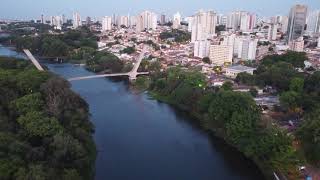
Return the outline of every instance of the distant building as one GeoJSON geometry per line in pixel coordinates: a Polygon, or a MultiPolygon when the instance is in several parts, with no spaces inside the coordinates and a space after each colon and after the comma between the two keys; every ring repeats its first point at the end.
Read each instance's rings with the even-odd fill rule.
{"type": "Polygon", "coordinates": [[[226,76],[232,78],[236,78],[239,73],[243,73],[245,72],[249,74],[253,75],[253,74],[256,69],[254,68],[249,67],[241,65],[234,65],[236,66],[231,66],[227,68],[226,69],[226,76]]]}
{"type": "Polygon", "coordinates": [[[162,25],[166,24],[166,17],[163,13],[160,18],[160,24],[162,25]]]}
{"type": "Polygon", "coordinates": [[[244,38],[240,40],[238,46],[238,58],[242,59],[243,60],[255,60],[256,58],[257,46],[258,40],[256,39],[244,38]]]}
{"type": "Polygon", "coordinates": [[[208,57],[209,55],[210,42],[206,40],[202,40],[200,41],[196,41],[194,44],[194,56],[197,57],[201,58],[208,57]]]}
{"type": "Polygon", "coordinates": [[[212,11],[204,12],[206,11],[200,11],[193,17],[192,26],[192,42],[205,40],[206,39],[215,34],[216,22],[216,13],[212,11]]]}
{"type": "Polygon", "coordinates": [[[51,19],[51,26],[55,27],[53,28],[56,29],[61,30],[62,28],[62,17],[60,16],[52,16],[51,19]]]}
{"type": "Polygon", "coordinates": [[[268,40],[273,41],[277,39],[277,33],[278,25],[276,24],[271,24],[269,25],[268,34],[268,40]]]}
{"type": "Polygon", "coordinates": [[[299,52],[303,52],[304,50],[304,42],[303,37],[301,37],[296,40],[290,41],[289,44],[289,49],[293,51],[299,52]]]}
{"type": "Polygon", "coordinates": [[[157,15],[154,13],[149,11],[145,11],[138,15],[136,21],[137,21],[136,26],[136,31],[139,32],[146,30],[155,30],[157,27],[157,15]]]}
{"type": "Polygon", "coordinates": [[[320,36],[318,39],[317,48],[320,48],[320,36]]]}
{"type": "Polygon", "coordinates": [[[225,63],[232,63],[233,51],[233,47],[228,45],[211,45],[209,51],[209,57],[212,63],[212,64],[219,65],[219,66],[224,64],[225,63]]]}
{"type": "Polygon", "coordinates": [[[281,20],[281,32],[286,33],[287,33],[288,27],[288,17],[287,16],[283,16],[281,20]]]}
{"type": "Polygon", "coordinates": [[[288,25],[287,36],[288,34],[287,41],[288,43],[297,39],[303,35],[306,22],[307,14],[307,6],[303,5],[296,5],[291,8],[289,16],[288,25]]]}
{"type": "Polygon", "coordinates": [[[247,12],[242,12],[240,18],[240,30],[245,32],[249,32],[253,30],[253,29],[256,25],[256,16],[255,14],[251,14],[247,12]]]}
{"type": "Polygon", "coordinates": [[[178,29],[180,27],[181,19],[181,15],[178,11],[175,15],[174,13],[173,20],[173,29],[178,29]]]}
{"type": "Polygon", "coordinates": [[[88,16],[86,19],[86,24],[87,26],[91,25],[91,21],[92,23],[91,18],[91,17],[88,16]]]}
{"type": "Polygon", "coordinates": [[[80,14],[76,12],[76,13],[73,14],[73,28],[75,29],[83,25],[82,24],[82,23],[80,14]]]}
{"type": "Polygon", "coordinates": [[[130,17],[128,16],[118,16],[117,23],[117,24],[119,28],[122,26],[129,27],[130,22],[129,24],[130,17]]]}
{"type": "Polygon", "coordinates": [[[107,31],[112,30],[112,17],[108,16],[106,16],[102,18],[102,31],[107,31]]]}
{"type": "Polygon", "coordinates": [[[308,35],[313,36],[317,34],[320,34],[320,10],[315,11],[311,12],[308,16],[307,25],[307,29],[306,31],[308,35]]]}

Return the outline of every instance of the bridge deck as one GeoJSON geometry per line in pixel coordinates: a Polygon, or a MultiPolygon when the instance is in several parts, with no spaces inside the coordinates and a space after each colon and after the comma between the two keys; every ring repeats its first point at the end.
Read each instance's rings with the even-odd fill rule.
{"type": "Polygon", "coordinates": [[[35,58],[29,50],[25,49],[23,49],[24,52],[31,61],[39,71],[44,71],[44,70],[40,64],[35,58]]]}

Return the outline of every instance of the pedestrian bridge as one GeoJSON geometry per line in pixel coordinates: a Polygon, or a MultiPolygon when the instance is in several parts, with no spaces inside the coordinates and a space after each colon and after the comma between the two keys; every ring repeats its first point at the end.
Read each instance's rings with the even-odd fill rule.
{"type": "Polygon", "coordinates": [[[108,77],[124,76],[128,76],[130,81],[132,81],[136,80],[138,75],[145,75],[150,73],[148,72],[137,72],[142,60],[143,60],[144,57],[147,50],[147,46],[145,45],[143,48],[143,49],[138,58],[136,63],[135,63],[133,68],[130,72],[124,73],[105,74],[99,75],[84,76],[82,77],[76,77],[68,79],[68,81],[75,81],[89,79],[97,78],[108,77]]]}

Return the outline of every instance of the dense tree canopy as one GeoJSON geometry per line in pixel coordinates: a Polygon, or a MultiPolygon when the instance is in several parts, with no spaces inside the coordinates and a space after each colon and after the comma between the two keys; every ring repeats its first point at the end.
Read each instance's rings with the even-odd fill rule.
{"type": "Polygon", "coordinates": [[[94,174],[95,146],[92,137],[93,127],[89,120],[88,107],[86,103],[77,95],[70,90],[70,85],[64,80],[46,72],[38,72],[34,68],[24,61],[1,57],[0,64],[0,179],[7,180],[16,179],[20,180],[73,179],[92,179],[94,174]]]}

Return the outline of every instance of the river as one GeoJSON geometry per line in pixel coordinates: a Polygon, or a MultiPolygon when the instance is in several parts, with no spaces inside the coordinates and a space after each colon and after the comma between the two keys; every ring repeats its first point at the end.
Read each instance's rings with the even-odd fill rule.
{"type": "MultiPolygon", "coordinates": [[[[191,123],[193,121],[189,117],[168,105],[152,99],[145,93],[136,93],[130,90],[125,82],[116,82],[103,78],[72,82],[72,89],[83,97],[88,103],[90,107],[91,119],[96,128],[94,137],[98,151],[96,163],[96,180],[262,180],[264,179],[257,167],[240,153],[227,145],[221,140],[210,136],[195,125],[191,123]]],[[[88,75],[93,75],[82,67],[66,64],[46,64],[51,71],[66,78],[88,75]]],[[[4,47],[0,47],[0,55],[15,54],[12,50],[4,47]]]]}

